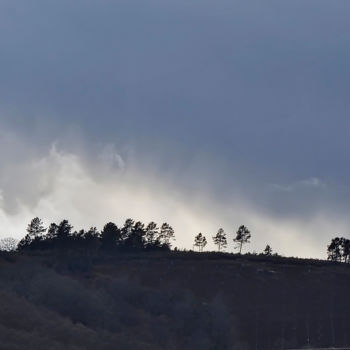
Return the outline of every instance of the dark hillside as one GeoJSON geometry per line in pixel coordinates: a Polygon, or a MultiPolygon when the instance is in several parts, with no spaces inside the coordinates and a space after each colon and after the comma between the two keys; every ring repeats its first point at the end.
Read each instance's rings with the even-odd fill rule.
{"type": "Polygon", "coordinates": [[[307,346],[350,346],[350,270],[348,265],[319,261],[256,256],[242,256],[210,253],[152,252],[85,255],[76,253],[66,254],[50,252],[38,254],[34,253],[2,255],[0,262],[0,288],[1,292],[0,323],[1,349],[192,349],[280,349],[307,346]]]}

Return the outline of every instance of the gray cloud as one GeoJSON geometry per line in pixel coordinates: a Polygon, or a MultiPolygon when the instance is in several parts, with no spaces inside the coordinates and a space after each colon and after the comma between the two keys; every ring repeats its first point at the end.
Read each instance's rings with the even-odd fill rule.
{"type": "MultiPolygon", "coordinates": [[[[244,220],[259,231],[259,224],[272,232],[268,239],[280,241],[278,248],[288,253],[288,235],[298,242],[298,231],[307,226],[307,248],[299,253],[321,255],[323,246],[313,242],[320,236],[327,240],[338,230],[346,234],[348,223],[346,212],[349,205],[349,117],[349,22],[347,16],[350,6],[349,1],[292,1],[217,1],[114,1],[6,1],[0,3],[0,97],[0,157],[2,164],[0,179],[4,227],[9,230],[18,213],[34,214],[43,198],[51,198],[47,205],[56,208],[47,215],[61,217],[64,206],[54,204],[64,191],[58,175],[66,162],[74,162],[81,172],[78,177],[99,186],[107,182],[113,188],[115,180],[127,188],[146,188],[157,192],[158,182],[163,184],[161,198],[179,196],[168,212],[162,211],[161,205],[152,207],[156,216],[172,219],[171,214],[177,204],[196,219],[183,219],[180,230],[212,230],[219,224],[236,226],[244,220]],[[267,228],[279,225],[279,232],[267,228]],[[216,215],[207,222],[208,212],[216,215]]],[[[78,214],[81,203],[68,196],[72,202],[70,212],[78,222],[87,209],[78,214]]],[[[141,212],[151,203],[142,201],[145,206],[135,205],[136,199],[125,206],[133,215],[135,207],[141,212]]],[[[267,240],[264,233],[259,233],[256,248],[267,240]]],[[[190,240],[184,236],[178,243],[190,246],[190,240]]],[[[125,202],[129,191],[124,190],[122,198],[125,202]]],[[[293,254],[298,252],[296,242],[293,254]]],[[[13,224],[15,230],[21,225],[13,224]]]]}

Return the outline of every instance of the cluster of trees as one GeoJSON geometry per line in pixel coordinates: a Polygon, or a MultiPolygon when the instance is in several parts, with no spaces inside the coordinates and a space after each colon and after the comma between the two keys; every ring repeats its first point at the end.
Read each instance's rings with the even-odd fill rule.
{"type": "Polygon", "coordinates": [[[27,234],[18,244],[17,249],[20,251],[30,249],[48,249],[57,248],[61,249],[74,248],[82,248],[94,250],[101,249],[106,251],[113,250],[117,248],[131,250],[154,249],[163,249],[170,250],[172,241],[176,239],[173,228],[167,223],[163,223],[160,227],[153,221],[146,225],[139,221],[136,222],[130,218],[126,220],[123,227],[119,228],[114,222],[108,222],[100,233],[94,226],[87,230],[74,231],[68,220],[63,220],[60,224],[53,223],[47,228],[44,227],[42,220],[37,217],[30,222],[27,228],[27,234]]]}
{"type": "Polygon", "coordinates": [[[350,240],[343,237],[337,237],[333,239],[332,240],[330,244],[329,244],[327,248],[328,260],[339,262],[343,262],[348,263],[350,262],[350,240]]]}
{"type": "MultiPolygon", "coordinates": [[[[236,244],[236,248],[239,249],[239,255],[242,251],[243,244],[250,243],[251,234],[247,227],[242,224],[238,229],[233,239],[234,243],[236,244]]],[[[219,252],[224,250],[227,246],[227,236],[225,231],[221,227],[216,234],[216,235],[212,237],[214,243],[217,247],[219,252]]],[[[202,252],[204,248],[207,244],[207,240],[205,236],[201,233],[195,236],[194,246],[198,248],[198,251],[202,252]]]]}

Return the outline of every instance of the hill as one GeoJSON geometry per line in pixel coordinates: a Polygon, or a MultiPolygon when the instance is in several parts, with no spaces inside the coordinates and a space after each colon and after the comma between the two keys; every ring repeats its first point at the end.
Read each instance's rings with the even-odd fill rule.
{"type": "Polygon", "coordinates": [[[0,331],[1,349],[9,350],[20,349],[69,349],[119,350],[196,349],[285,349],[311,345],[320,347],[333,346],[350,346],[350,269],[348,265],[323,261],[229,254],[181,252],[146,252],[109,254],[105,253],[87,254],[72,252],[47,251],[22,253],[0,254],[0,331]]]}

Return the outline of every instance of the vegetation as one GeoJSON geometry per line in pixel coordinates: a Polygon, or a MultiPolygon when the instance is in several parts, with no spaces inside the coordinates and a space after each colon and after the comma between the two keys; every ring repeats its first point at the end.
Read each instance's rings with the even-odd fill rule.
{"type": "Polygon", "coordinates": [[[272,252],[272,247],[271,249],[270,245],[266,245],[265,250],[264,248],[263,254],[267,256],[271,256],[273,251],[272,252]]]}
{"type": "Polygon", "coordinates": [[[339,238],[337,237],[333,239],[328,247],[327,251],[329,260],[334,261],[340,262],[342,261],[346,263],[350,262],[350,240],[345,238],[339,238]]]}
{"type": "Polygon", "coordinates": [[[227,240],[225,231],[221,228],[220,228],[217,233],[213,238],[214,245],[215,244],[218,248],[219,253],[221,251],[227,247],[227,240]]]}
{"type": "Polygon", "coordinates": [[[236,236],[233,241],[237,243],[237,247],[239,250],[239,254],[241,254],[242,248],[244,246],[242,245],[250,242],[249,240],[251,237],[250,230],[249,232],[248,228],[243,225],[242,226],[241,225],[236,233],[236,236]]]}
{"type": "Polygon", "coordinates": [[[68,220],[50,224],[46,230],[40,218],[34,218],[28,226],[27,233],[17,246],[14,239],[2,239],[0,257],[0,334],[1,348],[6,350],[31,349],[106,350],[118,349],[155,350],[159,349],[244,350],[253,349],[266,350],[308,347],[346,347],[350,345],[350,327],[348,321],[350,314],[350,271],[345,263],[349,262],[349,239],[334,237],[327,249],[329,261],[286,258],[274,254],[269,244],[261,254],[242,254],[242,246],[250,241],[251,233],[245,226],[240,226],[234,238],[240,254],[222,253],[228,243],[224,229],[219,229],[213,240],[219,252],[202,252],[208,241],[201,232],[195,238],[195,246],[200,252],[171,250],[171,244],[175,238],[173,228],[167,223],[158,226],[154,221],[147,224],[129,219],[120,227],[109,221],[100,232],[94,227],[87,230],[74,231],[68,220]]]}
{"type": "Polygon", "coordinates": [[[100,250],[104,251],[125,250],[133,251],[138,250],[170,250],[172,242],[175,238],[173,229],[168,223],[164,223],[159,229],[156,223],[152,222],[145,226],[142,222],[129,219],[126,220],[124,225],[121,229],[115,224],[110,222],[105,225],[101,233],[95,227],[91,227],[88,231],[82,230],[78,231],[74,231],[68,220],[63,220],[60,224],[51,223],[47,231],[47,233],[40,218],[34,218],[28,226],[26,236],[18,243],[18,251],[37,250],[46,250],[50,249],[59,250],[67,250],[75,249],[87,251],[93,251],[100,250]]]}
{"type": "Polygon", "coordinates": [[[194,246],[197,247],[199,252],[202,252],[204,248],[207,244],[207,241],[205,236],[201,233],[200,233],[196,236],[195,237],[195,241],[194,246]]]}

